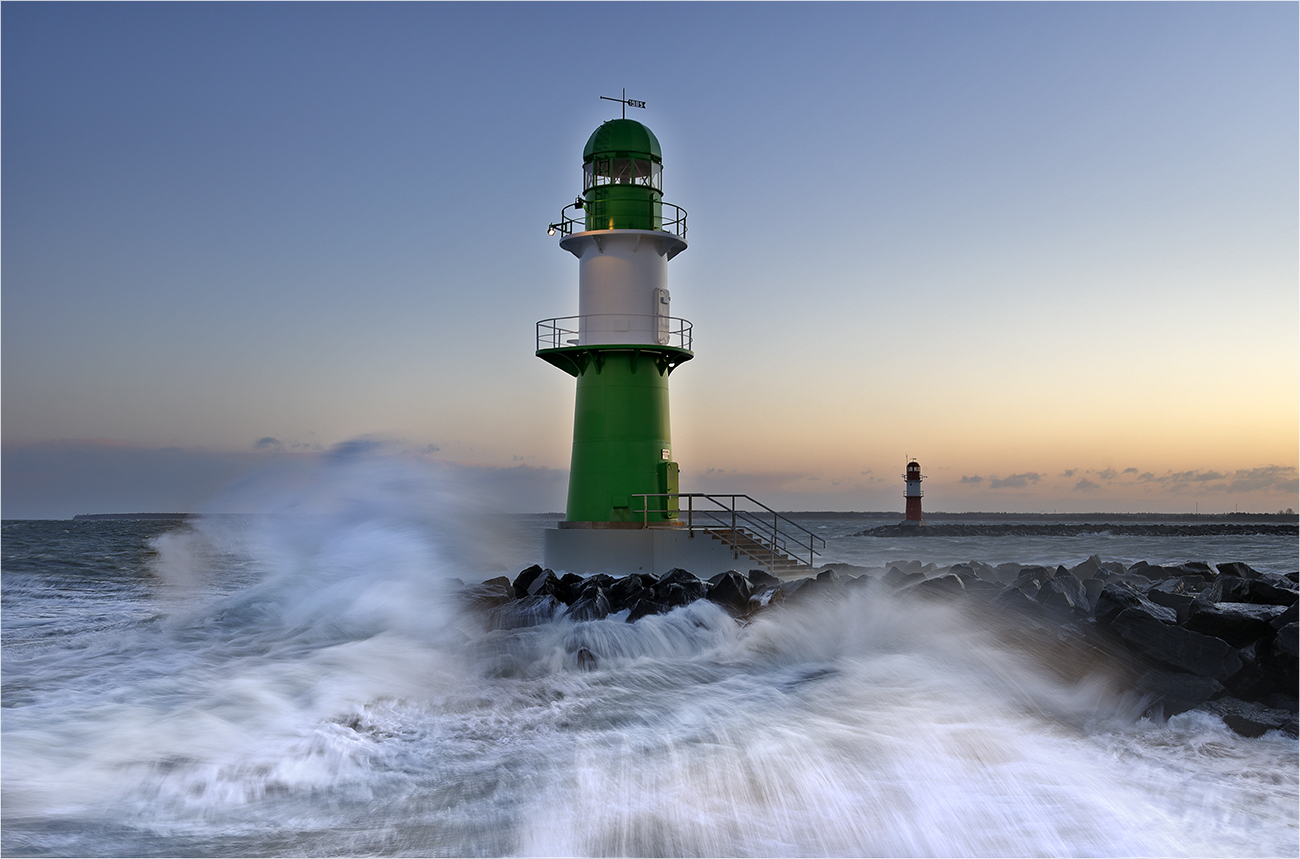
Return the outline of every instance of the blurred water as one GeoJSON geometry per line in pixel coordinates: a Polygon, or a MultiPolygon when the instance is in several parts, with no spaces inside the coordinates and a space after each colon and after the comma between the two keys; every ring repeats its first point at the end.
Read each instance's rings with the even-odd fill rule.
{"type": "MultiPolygon", "coordinates": [[[[539,520],[466,516],[438,475],[375,453],[344,451],[287,480],[282,474],[240,489],[261,494],[276,515],[192,522],[5,522],[3,528],[3,852],[7,855],[1235,855],[1296,855],[1298,744],[1285,736],[1242,739],[1208,716],[1191,712],[1157,725],[1096,665],[1073,664],[1056,648],[1017,645],[997,621],[866,590],[839,604],[777,610],[743,627],[706,602],[626,625],[621,615],[589,623],[555,622],[513,631],[492,630],[446,597],[456,579],[481,579],[541,559],[539,520]],[[597,656],[594,667],[577,660],[582,647],[597,656]]],[[[1073,538],[1008,545],[879,544],[847,536],[862,523],[819,523],[834,559],[875,567],[892,560],[1076,563],[1094,553],[1111,558],[1245,560],[1262,569],[1286,565],[1230,544],[1160,545],[1073,538]]]]}

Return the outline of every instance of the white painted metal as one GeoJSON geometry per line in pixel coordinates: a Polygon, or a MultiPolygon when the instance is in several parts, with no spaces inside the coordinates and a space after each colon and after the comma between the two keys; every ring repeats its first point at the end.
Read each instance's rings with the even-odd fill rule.
{"type": "Polygon", "coordinates": [[[906,481],[905,488],[905,497],[922,497],[921,485],[920,481],[906,481]]]}
{"type": "Polygon", "coordinates": [[[667,261],[686,247],[685,241],[669,233],[641,230],[611,230],[579,233],[565,238],[559,244],[579,259],[579,315],[581,321],[577,345],[636,344],[663,345],[666,329],[661,317],[668,317],[667,261]]]}

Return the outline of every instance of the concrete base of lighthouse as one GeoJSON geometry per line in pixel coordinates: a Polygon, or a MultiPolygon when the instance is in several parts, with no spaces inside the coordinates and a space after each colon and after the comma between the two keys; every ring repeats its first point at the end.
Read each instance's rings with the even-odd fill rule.
{"type": "Polygon", "coordinates": [[[638,573],[660,575],[674,568],[682,568],[703,579],[730,570],[747,571],[764,565],[724,544],[706,532],[667,528],[568,528],[547,529],[544,533],[544,566],[560,574],[567,572],[582,574],[603,573],[616,576],[638,573]]]}

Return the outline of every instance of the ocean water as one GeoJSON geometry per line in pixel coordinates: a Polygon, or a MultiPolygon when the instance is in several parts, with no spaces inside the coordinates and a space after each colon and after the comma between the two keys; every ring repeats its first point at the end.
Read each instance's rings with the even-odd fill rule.
{"type": "MultiPolygon", "coordinates": [[[[3,527],[3,672],[0,849],[7,855],[142,856],[270,855],[1015,856],[1295,856],[1300,846],[1297,740],[1275,733],[1246,740],[1200,712],[1153,722],[1106,666],[954,606],[920,605],[868,588],[837,604],[781,608],[742,626],[706,601],[627,625],[622,617],[493,631],[449,597],[459,581],[481,580],[540,560],[541,520],[495,516],[460,503],[463,493],[409,462],[355,452],[239,488],[259,495],[275,515],[168,522],[4,522],[3,527]],[[597,655],[594,667],[576,656],[582,647],[597,655]]],[[[898,559],[1075,564],[1089,556],[1131,561],[1244,560],[1261,569],[1294,570],[1295,541],[1241,538],[1074,538],[876,541],[848,536],[863,523],[814,522],[828,540],[827,559],[874,567],[898,559]]]]}

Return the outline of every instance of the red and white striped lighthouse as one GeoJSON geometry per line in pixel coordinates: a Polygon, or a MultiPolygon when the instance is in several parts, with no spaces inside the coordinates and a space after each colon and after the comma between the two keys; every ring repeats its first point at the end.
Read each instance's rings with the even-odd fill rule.
{"type": "Polygon", "coordinates": [[[915,460],[910,460],[906,466],[905,481],[905,497],[906,501],[905,524],[924,524],[921,500],[923,494],[921,490],[921,482],[924,478],[919,463],[915,460]]]}

